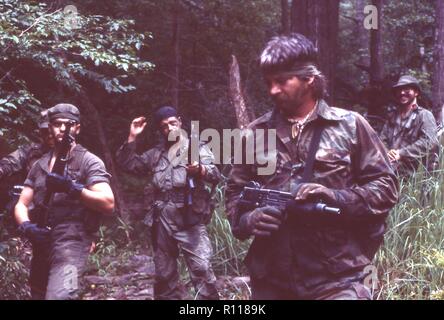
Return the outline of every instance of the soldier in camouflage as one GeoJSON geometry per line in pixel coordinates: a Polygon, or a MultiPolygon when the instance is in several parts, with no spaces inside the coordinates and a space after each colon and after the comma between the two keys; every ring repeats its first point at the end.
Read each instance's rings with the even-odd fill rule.
{"type": "Polygon", "coordinates": [[[33,256],[31,268],[31,291],[33,299],[61,300],[68,299],[79,299],[80,283],[85,270],[88,257],[93,239],[101,214],[112,214],[114,207],[114,197],[109,182],[110,175],[106,171],[104,164],[98,157],[88,151],[82,146],[76,143],[76,139],[80,131],[80,112],[74,105],[62,103],[48,109],[49,129],[54,139],[54,146],[38,160],[33,165],[24,183],[24,188],[15,207],[15,216],[20,234],[31,242],[33,249],[33,256]],[[66,163],[63,175],[51,172],[62,146],[62,140],[68,127],[68,123],[72,125],[69,133],[73,139],[67,158],[62,160],[66,163]],[[47,207],[48,219],[42,220],[41,210],[30,211],[31,204],[35,204],[36,209],[47,207]],[[49,191],[52,195],[50,202],[46,205],[45,198],[49,191]]]}
{"type": "MultiPolygon", "coordinates": [[[[42,111],[40,119],[38,123],[41,141],[40,143],[34,143],[19,147],[17,150],[0,160],[0,183],[9,191],[2,191],[2,196],[6,196],[8,193],[11,194],[10,190],[16,182],[22,184],[33,164],[52,148],[54,144],[53,138],[48,128],[49,122],[47,114],[47,110],[44,111],[42,111]],[[14,183],[5,183],[7,179],[14,179],[14,183]]],[[[31,261],[30,277],[29,277],[31,292],[31,297],[34,299],[42,299],[40,286],[41,280],[39,261],[33,251],[33,257],[31,261]]],[[[8,202],[6,206],[7,210],[13,214],[13,210],[19,195],[14,192],[11,197],[5,197],[4,202],[8,202]]],[[[33,205],[31,205],[32,210],[33,205]]]]}
{"type": "Polygon", "coordinates": [[[177,266],[178,255],[181,248],[189,270],[190,276],[196,292],[197,299],[219,299],[215,284],[215,278],[210,261],[212,254],[212,248],[205,225],[209,220],[212,212],[210,194],[205,187],[205,183],[216,184],[220,179],[220,174],[214,163],[214,157],[210,150],[204,145],[199,147],[199,163],[187,164],[189,139],[180,134],[178,140],[168,141],[169,133],[180,131],[182,125],[181,120],[174,108],[167,106],[157,110],[154,116],[153,125],[157,125],[162,135],[162,141],[155,147],[140,155],[136,154],[136,138],[144,129],[147,123],[144,117],[137,118],[132,121],[128,141],[117,151],[117,162],[127,172],[139,175],[152,174],[152,183],[146,191],[153,192],[151,196],[154,200],[150,205],[149,211],[153,212],[153,225],[152,235],[156,275],[154,289],[155,299],[182,299],[178,284],[179,276],[177,266]],[[190,178],[194,180],[195,188],[191,189],[188,183],[190,178]],[[192,197],[192,204],[188,202],[190,193],[192,197]]]}
{"type": "Polygon", "coordinates": [[[386,149],[366,120],[358,113],[331,107],[323,100],[326,86],[324,77],[316,65],[317,52],[312,43],[299,33],[289,36],[275,37],[268,42],[260,58],[260,65],[267,83],[269,92],[275,103],[274,110],[255,120],[249,126],[255,136],[267,130],[276,130],[276,151],[269,142],[265,142],[265,152],[275,153],[276,168],[272,174],[258,174],[259,163],[234,165],[230,173],[226,193],[226,207],[233,234],[241,240],[255,236],[245,261],[250,274],[253,299],[371,299],[371,292],[365,282],[370,277],[368,268],[383,238],[386,217],[398,198],[398,183],[388,159],[386,149]],[[330,205],[340,207],[342,212],[338,215],[329,214],[304,216],[296,212],[283,212],[272,205],[245,212],[240,211],[238,206],[239,196],[244,186],[251,180],[258,181],[264,188],[292,192],[298,201],[321,200],[330,205]],[[312,182],[301,183],[311,141],[317,126],[322,126],[319,146],[314,154],[312,182]]]}
{"type": "Polygon", "coordinates": [[[421,91],[418,80],[412,76],[405,75],[400,77],[399,81],[393,86],[393,91],[398,107],[389,117],[381,132],[381,139],[389,149],[388,155],[391,162],[398,173],[403,176],[410,176],[417,168],[422,161],[428,170],[433,170],[437,168],[438,136],[437,124],[433,115],[430,111],[417,105],[417,98],[421,91]]]}
{"type": "MultiPolygon", "coordinates": [[[[12,184],[21,183],[25,180],[26,176],[34,162],[37,160],[52,147],[53,141],[48,128],[48,119],[47,119],[46,110],[41,113],[40,119],[38,124],[41,142],[28,144],[20,147],[15,151],[6,156],[0,160],[0,176],[1,188],[11,189],[12,184]],[[9,180],[15,180],[13,182],[9,180]]],[[[2,198],[0,207],[4,206],[8,200],[6,194],[7,196],[9,190],[2,190],[1,195],[2,198]]]]}

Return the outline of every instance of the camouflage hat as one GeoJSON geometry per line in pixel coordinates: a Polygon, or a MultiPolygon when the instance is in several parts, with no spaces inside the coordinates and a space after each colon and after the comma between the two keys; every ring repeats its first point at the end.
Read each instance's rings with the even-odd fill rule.
{"type": "Polygon", "coordinates": [[[45,110],[40,112],[40,117],[38,123],[38,128],[41,129],[48,129],[49,124],[48,111],[49,110],[45,110]]]}
{"type": "Polygon", "coordinates": [[[75,121],[79,123],[80,121],[80,113],[78,109],[78,108],[71,104],[62,103],[56,105],[48,110],[48,114],[49,120],[50,122],[58,118],[62,118],[69,119],[75,121]]]}
{"type": "Polygon", "coordinates": [[[415,77],[408,75],[404,75],[400,77],[398,81],[392,88],[395,89],[400,87],[409,86],[416,88],[419,91],[417,92],[421,92],[421,90],[419,82],[415,77]]]}

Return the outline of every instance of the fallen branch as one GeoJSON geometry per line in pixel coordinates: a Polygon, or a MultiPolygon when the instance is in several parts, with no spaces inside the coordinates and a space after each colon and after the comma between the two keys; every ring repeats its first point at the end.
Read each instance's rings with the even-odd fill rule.
{"type": "Polygon", "coordinates": [[[247,107],[242,92],[241,87],[241,83],[239,67],[236,57],[232,54],[232,62],[230,66],[229,75],[229,94],[231,102],[235,110],[238,126],[241,129],[246,127],[251,122],[247,111],[247,107]]]}

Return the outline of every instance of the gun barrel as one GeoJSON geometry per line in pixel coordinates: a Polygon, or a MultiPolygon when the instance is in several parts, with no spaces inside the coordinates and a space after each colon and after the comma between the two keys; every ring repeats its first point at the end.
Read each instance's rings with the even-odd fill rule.
{"type": "Polygon", "coordinates": [[[331,207],[327,206],[325,203],[301,202],[293,200],[288,202],[286,208],[289,213],[308,214],[333,214],[337,215],[341,213],[339,208],[331,207]]]}
{"type": "Polygon", "coordinates": [[[325,203],[319,202],[304,202],[296,201],[291,193],[275,190],[261,188],[257,185],[250,186],[245,187],[241,195],[239,205],[243,211],[251,210],[257,207],[262,207],[267,205],[271,205],[287,211],[301,214],[324,213],[338,215],[342,212],[340,208],[327,206],[325,203]]]}
{"type": "Polygon", "coordinates": [[[337,215],[341,213],[341,210],[339,209],[340,208],[330,207],[326,205],[321,203],[316,205],[320,206],[320,211],[331,214],[337,214],[337,215]]]}
{"type": "Polygon", "coordinates": [[[193,177],[188,177],[188,184],[190,189],[194,189],[195,188],[195,184],[194,179],[193,177]]]}

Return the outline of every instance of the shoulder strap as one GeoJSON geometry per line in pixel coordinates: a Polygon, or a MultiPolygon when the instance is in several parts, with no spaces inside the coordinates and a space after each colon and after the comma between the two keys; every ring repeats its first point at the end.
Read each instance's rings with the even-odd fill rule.
{"type": "Polygon", "coordinates": [[[83,180],[85,178],[83,162],[86,154],[88,153],[88,150],[82,146],[81,145],[77,145],[72,151],[72,157],[74,158],[72,162],[67,165],[65,169],[65,172],[67,172],[69,166],[69,169],[75,171],[79,171],[81,179],[83,180]]]}
{"type": "Polygon", "coordinates": [[[320,120],[313,124],[314,125],[315,125],[313,136],[309,147],[308,153],[301,183],[306,183],[311,181],[313,177],[313,170],[315,155],[319,147],[320,140],[322,132],[324,128],[324,121],[320,120]]]}

